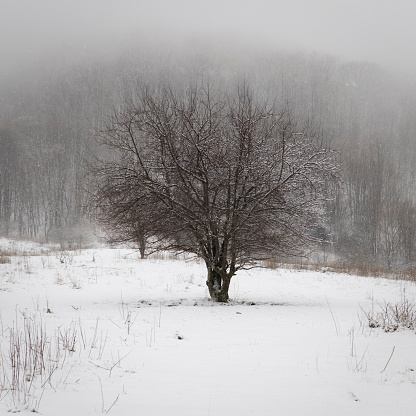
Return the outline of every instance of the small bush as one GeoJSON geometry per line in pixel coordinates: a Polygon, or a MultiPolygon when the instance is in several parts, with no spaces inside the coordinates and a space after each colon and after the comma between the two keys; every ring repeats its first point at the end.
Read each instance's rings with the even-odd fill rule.
{"type": "Polygon", "coordinates": [[[400,328],[416,330],[416,305],[414,301],[409,301],[406,297],[405,291],[404,290],[400,301],[395,303],[386,302],[382,305],[380,305],[380,310],[375,313],[373,309],[368,312],[364,312],[370,328],[381,328],[386,332],[395,332],[400,328]]]}
{"type": "Polygon", "coordinates": [[[11,260],[9,256],[3,255],[0,252],[0,264],[7,264],[11,263],[11,260]]]}

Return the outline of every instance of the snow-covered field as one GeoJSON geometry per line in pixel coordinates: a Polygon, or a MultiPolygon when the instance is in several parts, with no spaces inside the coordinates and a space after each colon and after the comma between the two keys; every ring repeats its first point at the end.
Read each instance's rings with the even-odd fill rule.
{"type": "Polygon", "coordinates": [[[380,310],[385,301],[398,302],[404,295],[411,300],[416,297],[416,285],[412,283],[317,272],[258,269],[239,273],[233,280],[230,291],[232,301],[226,305],[213,303],[207,299],[204,266],[198,262],[158,258],[140,260],[133,250],[104,248],[75,251],[50,250],[37,245],[0,239],[0,254],[8,251],[22,256],[0,257],[0,381],[0,414],[15,411],[29,412],[35,410],[44,415],[182,415],[262,415],[413,415],[416,408],[416,335],[414,330],[402,329],[387,334],[380,328],[370,328],[364,312],[380,310]]]}

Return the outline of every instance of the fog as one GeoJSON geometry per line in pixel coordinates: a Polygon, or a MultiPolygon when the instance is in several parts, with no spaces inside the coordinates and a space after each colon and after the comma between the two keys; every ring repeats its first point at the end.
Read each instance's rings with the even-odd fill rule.
{"type": "Polygon", "coordinates": [[[231,97],[236,86],[246,82],[256,99],[269,99],[279,108],[287,108],[299,128],[308,131],[324,145],[337,151],[342,169],[342,183],[336,190],[336,198],[325,205],[326,226],[316,230],[324,257],[359,267],[369,265],[374,268],[414,273],[416,261],[416,120],[416,52],[412,44],[415,38],[414,7],[410,0],[273,0],[214,0],[202,2],[187,0],[71,0],[0,0],[0,234],[43,241],[78,242],[95,233],[97,207],[91,201],[91,194],[102,185],[90,184],[90,165],[98,158],[108,154],[95,141],[114,112],[120,112],[137,99],[138,84],[153,87],[164,85],[178,92],[200,82],[227,90],[231,97]]]}
{"type": "Polygon", "coordinates": [[[2,72],[9,72],[20,66],[30,65],[33,59],[41,59],[44,54],[68,49],[79,50],[87,48],[105,51],[107,45],[118,45],[128,42],[154,39],[162,43],[185,43],[195,37],[218,45],[225,40],[243,45],[248,42],[258,48],[273,48],[295,51],[315,52],[339,56],[351,60],[362,60],[378,63],[386,67],[408,72],[416,69],[416,50],[413,43],[416,38],[416,26],[413,21],[416,4],[411,0],[214,0],[209,1],[181,0],[156,0],[152,1],[136,0],[0,0],[0,50],[2,72]]]}

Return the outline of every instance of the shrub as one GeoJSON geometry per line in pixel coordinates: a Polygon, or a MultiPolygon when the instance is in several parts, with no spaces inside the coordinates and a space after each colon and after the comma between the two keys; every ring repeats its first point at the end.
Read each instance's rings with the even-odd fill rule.
{"type": "Polygon", "coordinates": [[[403,290],[401,300],[395,303],[386,302],[382,305],[380,305],[380,310],[375,313],[373,308],[367,312],[364,311],[366,317],[370,328],[381,328],[386,332],[394,332],[401,328],[416,330],[416,305],[414,301],[409,300],[406,296],[405,290],[403,290]]]}

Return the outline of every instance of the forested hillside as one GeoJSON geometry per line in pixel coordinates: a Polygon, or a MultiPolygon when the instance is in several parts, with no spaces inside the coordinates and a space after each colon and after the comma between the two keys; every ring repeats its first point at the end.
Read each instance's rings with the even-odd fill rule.
{"type": "Polygon", "coordinates": [[[349,62],[330,56],[249,50],[236,52],[225,47],[220,51],[208,48],[201,49],[194,44],[188,48],[154,48],[150,46],[116,48],[104,55],[86,50],[81,53],[71,51],[38,58],[33,65],[2,78],[0,89],[0,235],[31,238],[41,241],[82,243],[91,239],[95,232],[94,213],[89,204],[90,179],[87,174],[88,166],[101,151],[94,138],[104,119],[122,106],[133,95],[139,84],[158,84],[166,82],[181,85],[193,80],[199,82],[210,80],[226,88],[244,81],[259,95],[275,100],[278,106],[290,108],[298,121],[319,133],[327,145],[339,152],[339,159],[343,168],[342,181],[336,191],[336,198],[327,202],[327,226],[319,232],[324,241],[318,249],[321,261],[335,261],[351,265],[366,265],[395,270],[411,270],[416,253],[416,208],[414,179],[416,175],[416,86],[413,80],[366,62],[349,62]]]}

